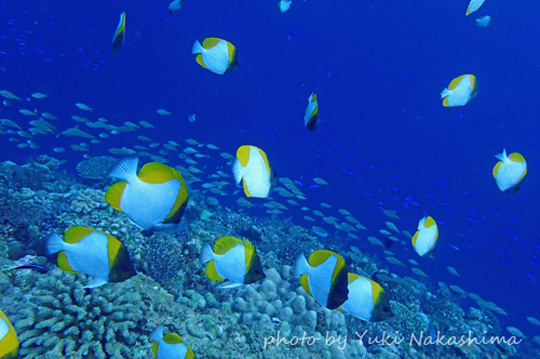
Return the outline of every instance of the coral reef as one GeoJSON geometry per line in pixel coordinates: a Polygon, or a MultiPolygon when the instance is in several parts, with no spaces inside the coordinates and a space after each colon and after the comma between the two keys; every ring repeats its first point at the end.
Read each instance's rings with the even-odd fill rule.
{"type": "MultiPolygon", "coordinates": [[[[12,320],[21,341],[20,358],[150,358],[152,343],[150,333],[159,325],[166,325],[165,332],[177,332],[193,349],[197,358],[378,358],[523,358],[536,357],[519,353],[521,347],[504,345],[438,346],[423,346],[404,344],[386,345],[357,337],[364,332],[371,338],[387,336],[389,340],[420,333],[431,336],[438,332],[444,335],[459,335],[471,331],[476,334],[500,335],[501,328],[495,315],[485,307],[462,309],[461,304],[467,296],[456,287],[441,284],[435,289],[413,278],[399,276],[383,268],[373,256],[358,249],[344,250],[338,243],[338,235],[324,242],[290,220],[275,216],[261,219],[223,207],[215,197],[204,196],[199,190],[190,190],[190,201],[184,213],[180,231],[173,233],[140,231],[123,214],[111,209],[103,198],[102,182],[93,182],[91,187],[58,179],[53,171],[62,164],[42,156],[21,167],[11,163],[0,163],[0,222],[3,226],[0,239],[0,307],[12,320]],[[339,251],[346,260],[350,271],[371,276],[383,286],[389,297],[394,317],[379,323],[363,322],[339,310],[329,310],[320,306],[301,288],[291,266],[300,252],[308,255],[311,251],[322,248],[339,251]],[[43,252],[42,243],[53,232],[60,233],[72,225],[83,225],[106,231],[123,241],[139,274],[124,282],[107,284],[101,288],[83,289],[82,284],[89,281],[83,276],[60,271],[50,259],[38,255],[43,252]],[[217,289],[214,283],[207,280],[198,259],[204,242],[211,243],[222,235],[247,236],[256,246],[267,277],[263,281],[229,290],[217,289]],[[11,270],[25,259],[44,266],[50,271],[44,274],[28,270],[11,270]],[[284,339],[279,345],[271,342],[272,337],[284,339]],[[36,184],[36,178],[43,178],[44,183],[36,184]],[[305,335],[311,342],[300,340],[305,335]]],[[[92,172],[92,166],[103,166],[112,160],[96,159],[83,170],[92,172]]],[[[529,344],[529,352],[537,353],[537,345],[529,344]]]]}
{"type": "Polygon", "coordinates": [[[114,158],[107,156],[98,156],[96,157],[91,157],[78,163],[76,167],[79,174],[83,179],[88,180],[92,182],[98,182],[102,185],[111,181],[108,174],[112,169],[118,162],[118,160],[114,158]]]}

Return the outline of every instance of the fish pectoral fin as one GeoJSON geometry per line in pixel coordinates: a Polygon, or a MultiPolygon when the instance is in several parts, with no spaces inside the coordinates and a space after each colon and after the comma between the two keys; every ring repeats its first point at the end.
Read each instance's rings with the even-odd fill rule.
{"type": "Polygon", "coordinates": [[[82,288],[96,288],[101,286],[107,283],[107,281],[103,279],[99,278],[95,278],[95,279],[91,281],[86,285],[82,288]]]}

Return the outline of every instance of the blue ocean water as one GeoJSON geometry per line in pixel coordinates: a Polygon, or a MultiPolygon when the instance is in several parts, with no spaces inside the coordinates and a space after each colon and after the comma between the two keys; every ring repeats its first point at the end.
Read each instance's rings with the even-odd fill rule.
{"type": "MultiPolygon", "coordinates": [[[[108,148],[137,145],[136,135],[143,134],[161,143],[171,139],[181,144],[187,137],[219,146],[220,150],[233,154],[240,145],[253,144],[265,149],[278,176],[297,180],[308,199],[305,205],[333,216],[340,207],[348,210],[368,228],[366,235],[376,235],[388,219],[380,208],[395,210],[401,218],[397,227],[414,233],[419,219],[428,213],[439,222],[440,238],[434,259],[417,258],[410,248],[392,247],[400,260],[417,259],[435,289],[438,281],[455,284],[501,306],[509,315],[498,317],[503,325],[518,326],[529,337],[539,333],[525,318],[539,317],[540,237],[537,230],[538,174],[540,136],[538,92],[540,53],[537,43],[540,26],[536,18],[540,5],[535,2],[517,3],[489,0],[474,15],[464,16],[468,1],[359,1],[294,1],[289,12],[279,13],[274,1],[186,1],[181,11],[172,15],[167,12],[168,2],[118,1],[107,2],[5,1],[0,2],[0,87],[22,97],[23,104],[9,99],[9,106],[0,106],[0,117],[20,122],[29,120],[17,112],[19,108],[51,112],[60,119],[54,123],[61,131],[75,125],[69,116],[84,115],[73,105],[80,101],[94,108],[93,117],[103,116],[113,123],[148,121],[156,127],[119,135],[90,148],[90,155],[109,155],[108,148]],[[197,66],[191,51],[192,42],[212,36],[224,38],[236,45],[240,67],[222,77],[197,66]],[[520,191],[514,195],[499,192],[490,172],[503,148],[524,154],[530,169],[520,191]],[[466,73],[476,74],[480,93],[465,107],[443,108],[439,94],[453,78],[466,73]],[[306,130],[302,120],[310,93],[318,94],[320,121],[315,134],[306,130]],[[111,53],[111,40],[121,12],[126,11],[126,42],[117,56],[111,53]],[[486,29],[475,26],[475,17],[489,13],[495,21],[486,29]],[[26,101],[27,96],[36,91],[47,93],[47,99],[26,101]],[[313,177],[323,177],[330,186],[315,186],[313,177]],[[462,276],[454,277],[445,267],[454,266],[462,276]],[[158,116],[157,108],[168,109],[172,116],[158,116]],[[331,203],[332,209],[320,208],[319,202],[331,203]],[[195,122],[188,121],[189,114],[198,116],[195,122]]],[[[67,167],[73,170],[83,153],[68,149],[75,139],[48,135],[34,138],[40,149],[20,149],[3,135],[1,159],[22,163],[30,156],[45,154],[68,160],[67,167]],[[56,154],[53,147],[66,146],[66,153],[56,154]]],[[[351,241],[342,235],[344,247],[354,245],[383,259],[382,249],[364,240],[351,241]]],[[[208,167],[231,171],[224,159],[217,155],[206,162],[208,167]]],[[[304,213],[294,207],[284,214],[301,223],[304,213]]],[[[391,267],[396,273],[411,275],[409,268],[391,267]]],[[[236,198],[223,199],[234,206],[236,198]]]]}

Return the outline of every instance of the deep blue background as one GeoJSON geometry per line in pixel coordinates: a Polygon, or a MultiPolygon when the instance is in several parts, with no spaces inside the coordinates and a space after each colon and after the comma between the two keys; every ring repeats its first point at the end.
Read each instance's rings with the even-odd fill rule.
{"type": "MultiPolygon", "coordinates": [[[[183,144],[186,137],[212,143],[231,154],[242,144],[253,144],[265,149],[278,175],[303,182],[310,207],[335,216],[339,207],[347,209],[369,229],[366,235],[375,235],[387,219],[379,208],[395,209],[402,218],[397,227],[415,232],[419,218],[429,213],[439,222],[440,238],[435,259],[419,259],[407,248],[393,248],[401,260],[416,258],[434,286],[439,280],[462,287],[498,304],[510,314],[502,323],[519,327],[528,335],[538,335],[538,328],[527,323],[525,316],[539,317],[540,237],[538,230],[539,105],[540,63],[538,2],[519,3],[488,0],[476,14],[464,16],[468,1],[294,1],[290,11],[281,15],[274,1],[186,1],[182,9],[171,17],[167,12],[168,1],[3,1],[0,5],[0,89],[7,89],[24,98],[37,91],[49,94],[48,99],[20,103],[11,100],[9,107],[0,107],[0,116],[22,123],[29,120],[16,111],[20,108],[51,112],[61,119],[55,123],[61,131],[74,125],[70,115],[88,115],[75,108],[74,102],[83,102],[94,108],[92,119],[102,116],[115,124],[147,120],[157,128],[118,136],[92,148],[90,155],[106,154],[109,147],[133,146],[135,135],[145,134],[159,142],[170,140],[183,144]],[[197,65],[191,52],[192,43],[210,36],[225,38],[237,47],[240,68],[224,76],[215,75],[197,65]],[[518,195],[500,194],[490,173],[502,148],[523,153],[529,166],[528,175],[518,195]],[[480,94],[464,108],[442,108],[439,94],[453,78],[466,73],[476,74],[480,94]],[[320,122],[314,134],[303,128],[303,115],[310,93],[318,93],[320,122]],[[126,42],[118,55],[111,54],[111,39],[122,11],[126,12],[126,42]],[[495,21],[487,28],[475,27],[475,17],[489,13],[495,21]],[[328,187],[308,188],[317,175],[331,183],[328,187]],[[449,264],[461,273],[460,279],[446,272],[449,264]],[[166,118],[155,113],[159,107],[174,113],[166,118]],[[332,203],[334,210],[319,208],[319,202],[332,203]],[[196,112],[198,121],[189,123],[186,116],[196,112]]],[[[59,156],[51,148],[81,140],[47,136],[36,139],[40,150],[21,150],[2,136],[2,160],[24,161],[30,155],[46,153],[71,160],[71,167],[81,160],[81,153],[69,151],[59,156]]],[[[364,241],[347,242],[383,259],[382,250],[364,241]]],[[[217,155],[207,162],[212,169],[227,162],[217,155]]],[[[300,220],[305,213],[293,209],[286,213],[300,220]]],[[[391,266],[392,270],[411,276],[410,271],[391,266]]]]}

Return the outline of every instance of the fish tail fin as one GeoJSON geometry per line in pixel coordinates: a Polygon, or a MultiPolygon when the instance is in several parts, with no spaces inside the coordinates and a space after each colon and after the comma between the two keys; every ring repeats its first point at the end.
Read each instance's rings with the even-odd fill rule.
{"type": "Polygon", "coordinates": [[[61,251],[65,249],[65,244],[63,240],[60,236],[54,234],[47,240],[46,245],[46,251],[48,255],[56,253],[61,251]]]}
{"type": "Polygon", "coordinates": [[[163,333],[164,327],[163,325],[159,325],[153,332],[152,331],[151,338],[157,341],[160,341],[163,337],[163,333]]]}
{"type": "Polygon", "coordinates": [[[132,179],[137,176],[138,157],[129,157],[122,160],[109,174],[110,177],[115,177],[124,180],[128,182],[132,179]]]}
{"type": "Polygon", "coordinates": [[[503,161],[508,158],[507,154],[506,149],[503,149],[503,152],[500,154],[495,155],[496,158],[502,161],[503,161]]]}
{"type": "Polygon", "coordinates": [[[449,92],[448,88],[446,88],[442,91],[441,95],[441,99],[447,97],[449,93],[449,92]]]}
{"type": "Polygon", "coordinates": [[[197,54],[202,53],[204,49],[201,44],[198,40],[196,40],[193,45],[192,50],[192,54],[197,54]]]}
{"type": "Polygon", "coordinates": [[[308,272],[310,266],[307,260],[303,254],[300,254],[295,261],[294,272],[295,277],[301,276],[302,275],[308,272]]]}
{"type": "Polygon", "coordinates": [[[237,158],[233,164],[233,173],[236,183],[239,184],[244,176],[244,172],[243,169],[244,169],[240,161],[237,158]]]}
{"type": "Polygon", "coordinates": [[[200,261],[204,264],[208,262],[213,259],[214,259],[214,253],[212,249],[208,243],[205,243],[205,244],[202,249],[202,252],[200,257],[200,261]]]}

